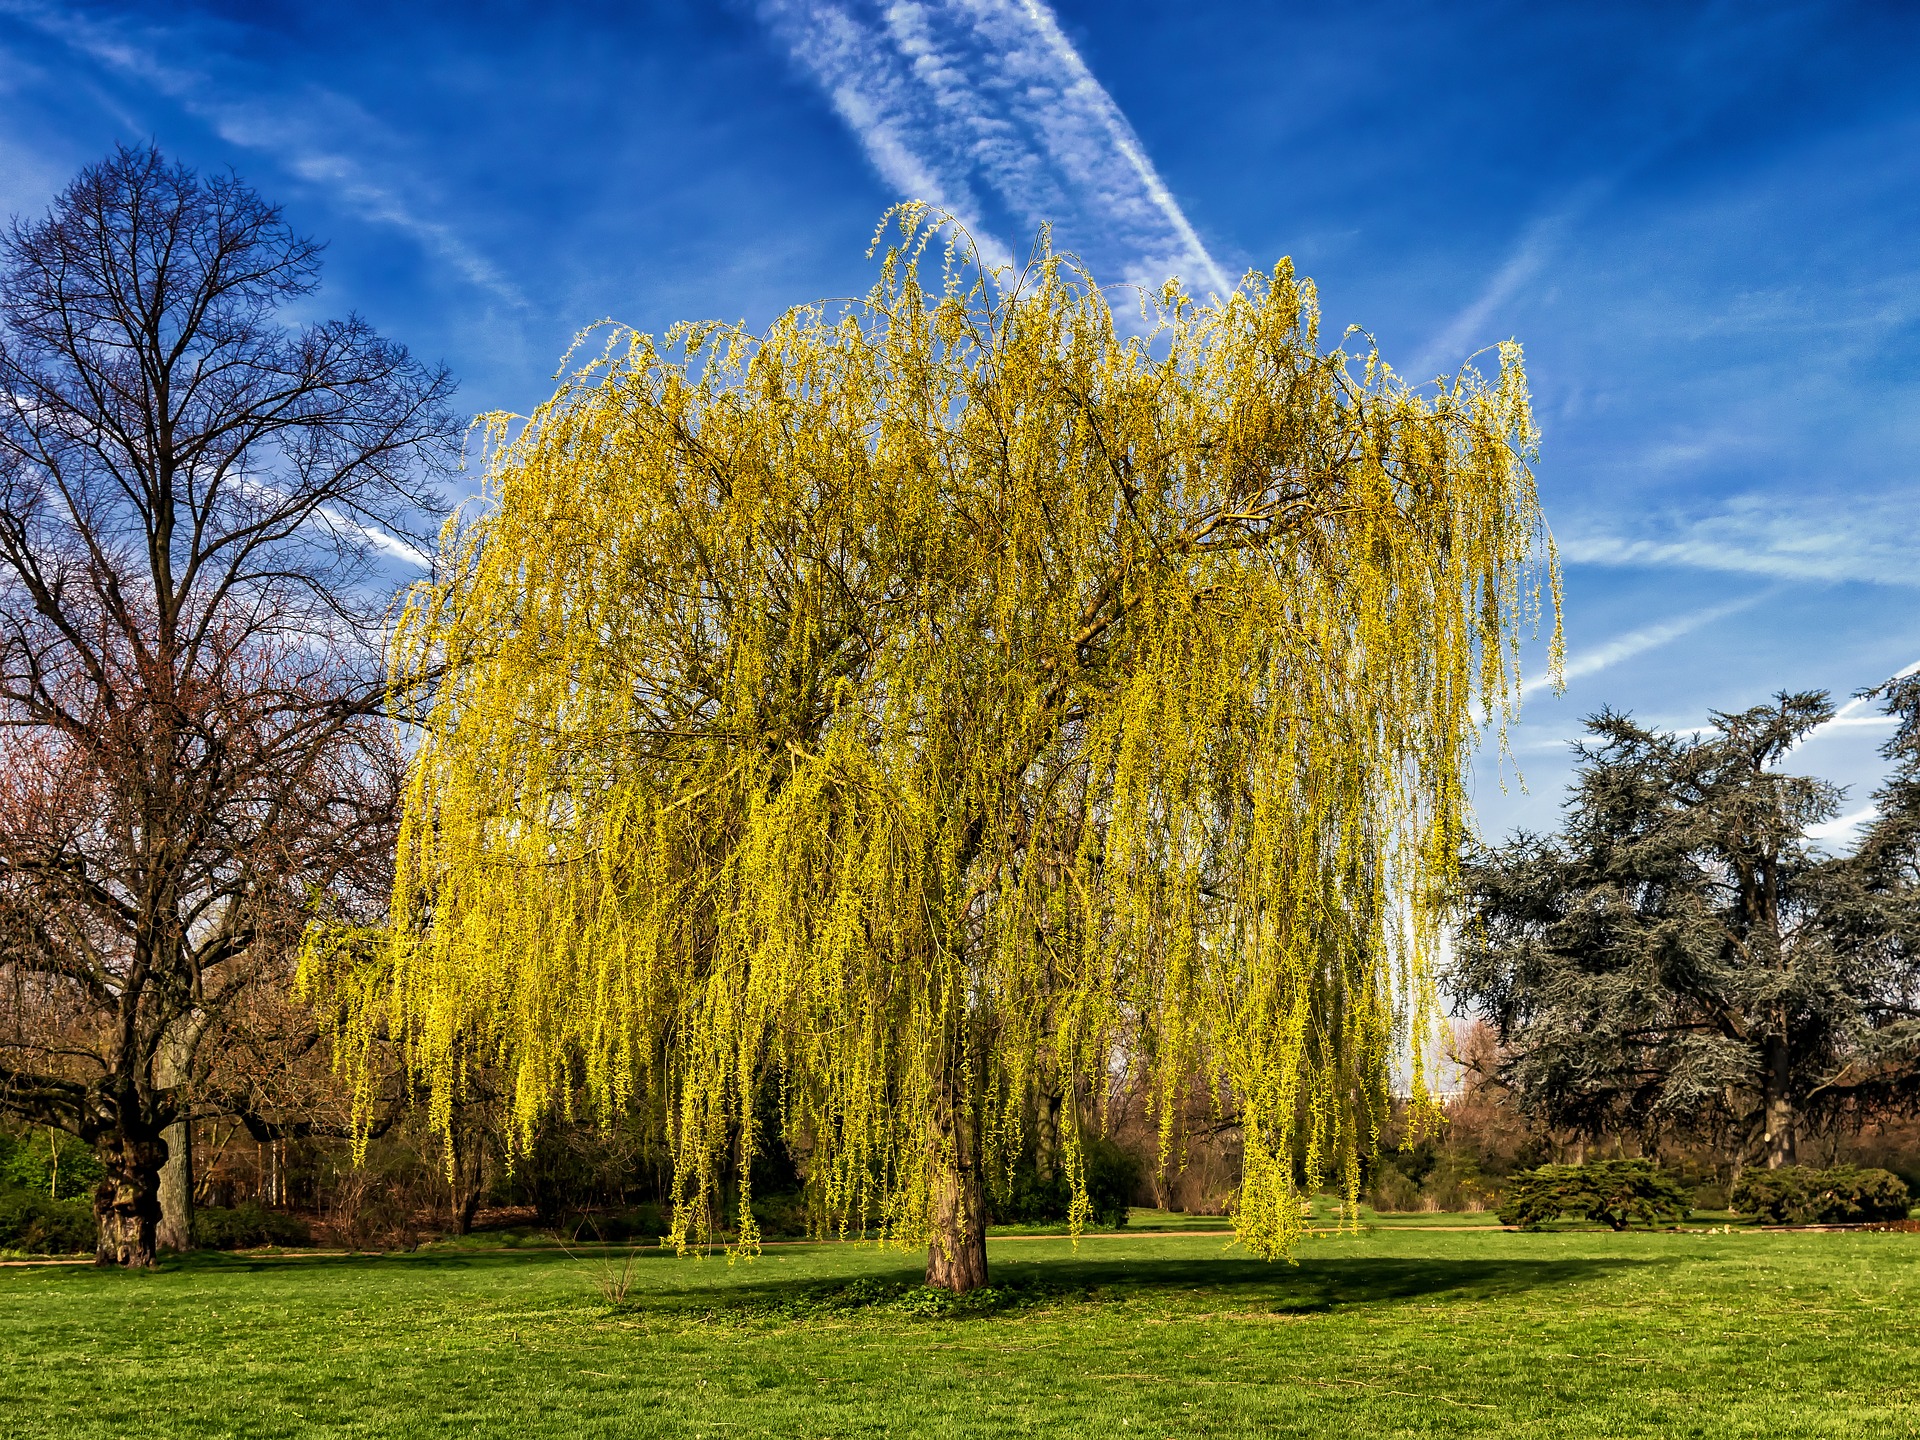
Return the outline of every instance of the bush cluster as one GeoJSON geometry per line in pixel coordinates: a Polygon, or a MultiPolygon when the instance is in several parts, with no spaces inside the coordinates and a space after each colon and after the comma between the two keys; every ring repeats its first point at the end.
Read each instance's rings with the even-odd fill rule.
{"type": "Polygon", "coordinates": [[[1507,1184],[1504,1203],[1497,1214],[1502,1224],[1535,1231],[1546,1221],[1570,1214],[1604,1223],[1617,1232],[1638,1221],[1647,1225],[1676,1224],[1684,1219],[1690,1207],[1689,1193],[1652,1163],[1642,1159],[1614,1159],[1578,1165],[1545,1165],[1514,1177],[1507,1184]]]}
{"type": "Polygon", "coordinates": [[[63,1200],[88,1200],[105,1171],[83,1141],[49,1130],[37,1128],[17,1137],[0,1132],[0,1185],[63,1200]]]}
{"type": "Polygon", "coordinates": [[[91,1252],[96,1246],[96,1228],[91,1206],[83,1201],[56,1198],[19,1187],[0,1188],[0,1249],[36,1254],[69,1254],[91,1252]]]}
{"type": "MultiPolygon", "coordinates": [[[[1138,1157],[1102,1135],[1085,1135],[1082,1141],[1082,1156],[1092,1224],[1103,1227],[1125,1227],[1132,1196],[1141,1179],[1142,1168],[1138,1157]]],[[[1015,1168],[1003,1189],[989,1186],[989,1215],[993,1224],[1049,1224],[1067,1221],[1071,1200],[1070,1184],[1064,1174],[1045,1175],[1029,1161],[1015,1168]]]]}
{"type": "MultiPolygon", "coordinates": [[[[667,1232],[669,1227],[665,1208],[657,1204],[645,1203],[606,1211],[585,1212],[569,1218],[565,1226],[566,1233],[579,1241],[656,1244],[667,1232]]],[[[786,1234],[786,1230],[769,1220],[770,1204],[756,1196],[752,1206],[763,1235],[786,1234]]]]}
{"type": "Polygon", "coordinates": [[[294,1247],[313,1244],[312,1232],[306,1222],[293,1215],[268,1209],[256,1203],[247,1203],[231,1209],[210,1206],[197,1208],[193,1216],[193,1240],[196,1248],[230,1250],[269,1245],[294,1247]]]}
{"type": "Polygon", "coordinates": [[[1788,1166],[1772,1170],[1745,1170],[1730,1196],[1732,1210],[1772,1224],[1843,1224],[1906,1219],[1911,1199],[1907,1185],[1897,1176],[1883,1169],[1839,1166],[1823,1170],[1810,1167],[1788,1166]]]}

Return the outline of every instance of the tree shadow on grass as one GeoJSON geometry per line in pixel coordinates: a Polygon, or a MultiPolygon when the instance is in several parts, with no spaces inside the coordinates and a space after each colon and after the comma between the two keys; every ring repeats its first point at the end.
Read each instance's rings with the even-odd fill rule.
{"type": "Polygon", "coordinates": [[[316,1252],[295,1250],[264,1252],[199,1251],[162,1258],[162,1271],[210,1273],[350,1271],[361,1272],[407,1270],[452,1272],[574,1263],[623,1262],[630,1254],[641,1260],[671,1261],[677,1258],[673,1251],[644,1243],[631,1245],[595,1244],[571,1247],[545,1246],[492,1250],[316,1252]]]}
{"type": "MultiPolygon", "coordinates": [[[[858,1276],[795,1275],[780,1262],[798,1250],[775,1251],[748,1265],[681,1262],[685,1267],[663,1272],[678,1257],[658,1247],[594,1246],[569,1253],[546,1248],[515,1251],[329,1255],[202,1253],[169,1262],[168,1268],[197,1273],[326,1272],[450,1274],[574,1263],[588,1281],[611,1260],[617,1269],[629,1257],[647,1262],[639,1282],[609,1307],[631,1317],[779,1324],[838,1317],[972,1319],[1072,1306],[1142,1305],[1306,1316],[1424,1300],[1464,1303],[1499,1300],[1542,1289],[1571,1286],[1661,1261],[1641,1258],[1480,1259],[1346,1256],[1303,1256],[1297,1265],[1218,1255],[1183,1257],[995,1257],[986,1288],[961,1297],[927,1289],[918,1260],[866,1270],[858,1276]]],[[[816,1260],[824,1246],[803,1251],[816,1260]]]]}
{"type": "Polygon", "coordinates": [[[1242,1259],[1046,1259],[1021,1262],[995,1261],[986,1288],[959,1297],[925,1287],[919,1266],[873,1273],[851,1280],[733,1278],[723,1285],[638,1294],[620,1308],[629,1313],[795,1321],[865,1312],[958,1320],[1068,1305],[1176,1304],[1207,1309],[1217,1306],[1282,1315],[1306,1315],[1440,1297],[1455,1302],[1498,1300],[1543,1288],[1567,1286],[1656,1261],[1628,1259],[1469,1260],[1342,1257],[1303,1260],[1298,1265],[1242,1259]]]}

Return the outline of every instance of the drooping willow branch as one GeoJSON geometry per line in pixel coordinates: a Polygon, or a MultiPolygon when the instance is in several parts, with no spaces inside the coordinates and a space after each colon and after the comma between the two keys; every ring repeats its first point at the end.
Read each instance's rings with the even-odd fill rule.
{"type": "MultiPolygon", "coordinates": [[[[1093,280],[1042,244],[1022,274],[980,275],[964,245],[949,250],[941,289],[923,289],[916,264],[939,225],[911,206],[863,304],[795,309],[759,338],[714,325],[615,337],[514,435],[498,431],[485,505],[445,532],[443,580],[414,592],[397,633],[396,691],[420,720],[390,931],[373,943],[315,929],[305,983],[332,1003],[344,1062],[359,1067],[376,1033],[397,1035],[445,1125],[469,1054],[503,1066],[521,1138],[576,1089],[604,1116],[648,1094],[664,1113],[677,1170],[676,1238],[702,1239],[720,1176],[759,1146],[767,1096],[807,1177],[817,1225],[923,1240],[934,1177],[954,1160],[953,1097],[968,1096],[988,1160],[1008,1163],[1035,1078],[1066,1094],[1104,1094],[1116,1063],[1142,1068],[1165,1126],[1195,1076],[1231,1095],[1246,1137],[1239,1236],[1261,1254],[1281,1254],[1301,1230],[1297,1183],[1356,1186],[1395,1065],[1421,1086],[1436,889],[1450,883],[1467,817],[1462,778],[1479,726],[1509,710],[1520,631],[1539,619],[1543,534],[1528,463],[1534,439],[1518,348],[1502,348],[1497,379],[1410,392],[1374,357],[1320,352],[1313,291],[1284,264],[1207,306],[1170,287],[1152,301],[1148,334],[1125,334],[1093,280]]],[[[1077,1171],[1079,1106],[1065,1107],[1063,1143],[1077,1171]]]]}

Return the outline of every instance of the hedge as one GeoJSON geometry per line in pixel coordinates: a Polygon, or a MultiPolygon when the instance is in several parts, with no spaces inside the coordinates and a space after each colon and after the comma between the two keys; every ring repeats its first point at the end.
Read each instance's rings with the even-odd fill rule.
{"type": "Polygon", "coordinates": [[[1690,1193],[1648,1161],[1636,1158],[1589,1162],[1583,1165],[1547,1165],[1513,1177],[1505,1186],[1505,1201],[1497,1214],[1502,1224],[1535,1231],[1546,1221],[1570,1214],[1605,1223],[1618,1232],[1638,1221],[1649,1226],[1680,1223],[1690,1208],[1690,1193]]]}
{"type": "Polygon", "coordinates": [[[1824,1169],[1788,1165],[1774,1170],[1746,1170],[1736,1185],[1730,1198],[1733,1211],[1773,1224],[1843,1224],[1906,1219],[1912,1199],[1902,1179],[1883,1169],[1841,1166],[1824,1169]]]}

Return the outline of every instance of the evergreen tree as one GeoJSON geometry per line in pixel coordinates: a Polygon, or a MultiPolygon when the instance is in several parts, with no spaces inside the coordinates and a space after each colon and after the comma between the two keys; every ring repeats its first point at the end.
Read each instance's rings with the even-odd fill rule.
{"type": "Polygon", "coordinates": [[[1715,717],[1705,735],[1659,733],[1611,711],[1592,718],[1563,828],[1554,836],[1525,835],[1471,855],[1463,867],[1463,921],[1450,982],[1455,997],[1497,1027],[1502,1077],[1531,1115],[1589,1137],[1635,1131],[1651,1143],[1670,1135],[1718,1141],[1737,1163],[1793,1164],[1800,1138],[1841,1120],[1865,1118],[1915,1092],[1914,800],[1917,793],[1914,685],[1901,681],[1886,702],[1905,722],[1887,751],[1900,769],[1880,798],[1882,812],[1853,855],[1829,856],[1808,835],[1839,810],[1838,787],[1777,768],[1798,742],[1836,713],[1824,693],[1781,694],[1773,704],[1715,717]]]}

